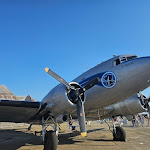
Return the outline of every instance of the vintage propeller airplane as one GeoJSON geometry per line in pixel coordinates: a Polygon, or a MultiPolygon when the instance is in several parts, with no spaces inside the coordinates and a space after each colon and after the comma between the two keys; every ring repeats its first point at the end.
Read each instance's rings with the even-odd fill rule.
{"type": "MultiPolygon", "coordinates": [[[[56,123],[59,122],[67,121],[68,117],[71,114],[77,113],[77,115],[80,127],[80,131],[82,136],[87,136],[85,118],[85,114],[89,114],[93,112],[97,112],[98,110],[102,110],[107,107],[114,104],[129,98],[150,86],[150,57],[137,57],[137,55],[120,55],[112,58],[92,68],[75,79],[71,82],[66,82],[65,80],[48,68],[44,68],[46,72],[61,83],[55,87],[45,96],[41,102],[24,102],[20,101],[0,100],[0,122],[26,122],[32,124],[38,124],[42,125],[42,132],[44,147],[44,149],[53,150],[57,149],[58,140],[57,131],[57,127],[56,123]],[[52,122],[54,123],[54,131],[46,131],[47,124],[52,122]]],[[[114,139],[124,141],[125,137],[122,128],[114,127],[113,134],[114,139]]]]}

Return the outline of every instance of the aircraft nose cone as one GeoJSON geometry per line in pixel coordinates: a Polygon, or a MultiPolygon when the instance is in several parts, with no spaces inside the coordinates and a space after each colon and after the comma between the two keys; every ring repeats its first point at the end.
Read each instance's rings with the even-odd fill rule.
{"type": "Polygon", "coordinates": [[[129,66],[131,66],[129,70],[128,71],[128,83],[130,83],[130,87],[131,85],[134,89],[134,90],[138,92],[139,91],[141,91],[145,89],[150,86],[150,57],[143,57],[135,59],[132,61],[132,65],[129,66]]]}
{"type": "Polygon", "coordinates": [[[145,63],[146,69],[145,70],[149,75],[149,80],[150,78],[150,57],[145,57],[145,61],[146,65],[145,63]]]}
{"type": "Polygon", "coordinates": [[[141,64],[145,71],[150,71],[149,68],[150,70],[150,56],[146,57],[144,57],[140,58],[141,64]]]}
{"type": "Polygon", "coordinates": [[[142,78],[143,76],[143,80],[145,77],[146,80],[150,80],[150,57],[149,56],[147,57],[142,57],[137,60],[138,64],[137,62],[137,67],[140,72],[141,76],[142,78]]]}

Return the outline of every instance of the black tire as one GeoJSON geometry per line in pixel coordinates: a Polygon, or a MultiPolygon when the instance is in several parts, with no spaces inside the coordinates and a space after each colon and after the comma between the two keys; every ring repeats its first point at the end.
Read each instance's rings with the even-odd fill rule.
{"type": "Polygon", "coordinates": [[[122,127],[118,126],[117,128],[116,126],[116,134],[113,130],[113,140],[116,141],[126,141],[126,133],[124,129],[122,127]]]}
{"type": "Polygon", "coordinates": [[[44,148],[44,150],[56,150],[58,145],[58,137],[54,131],[47,131],[45,135],[44,148]]]}

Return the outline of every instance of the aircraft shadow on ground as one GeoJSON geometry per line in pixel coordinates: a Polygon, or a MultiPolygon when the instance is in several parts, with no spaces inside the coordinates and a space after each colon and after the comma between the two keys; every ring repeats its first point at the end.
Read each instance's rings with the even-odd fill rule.
{"type": "Polygon", "coordinates": [[[36,136],[32,133],[28,132],[27,133],[22,131],[18,131],[15,129],[9,129],[7,130],[0,130],[0,150],[15,150],[19,148],[28,144],[29,145],[42,145],[42,142],[40,136],[36,136]]]}
{"type": "Polygon", "coordinates": [[[87,133],[89,133],[99,131],[106,129],[104,128],[98,128],[100,129],[96,129],[88,130],[87,133]]]}
{"type": "MultiPolygon", "coordinates": [[[[84,141],[74,139],[74,137],[81,135],[80,134],[80,132],[70,132],[72,133],[67,133],[59,135],[59,145],[68,144],[81,143],[84,141]]],[[[106,128],[102,128],[98,129],[88,130],[87,133],[89,133],[103,130],[106,128]]]]}
{"type": "Polygon", "coordinates": [[[83,141],[75,140],[74,137],[79,135],[79,132],[70,132],[72,133],[68,133],[59,135],[59,145],[69,144],[80,143],[83,141]]]}
{"type": "MultiPolygon", "coordinates": [[[[42,143],[40,135],[34,135],[33,132],[27,132],[19,131],[16,129],[10,129],[6,130],[0,130],[0,150],[15,150],[23,146],[28,145],[42,145],[42,143]]],[[[59,136],[59,145],[69,144],[80,143],[85,142],[82,140],[77,140],[73,138],[80,135],[80,132],[69,132],[71,133],[67,133],[61,134],[59,136]]],[[[103,130],[105,128],[99,128],[101,129],[96,129],[86,131],[89,133],[103,130]]],[[[110,140],[100,139],[98,141],[112,141],[110,140]]],[[[96,139],[88,139],[92,141],[96,141],[98,140],[96,139]]]]}
{"type": "MultiPolygon", "coordinates": [[[[93,141],[101,141],[112,142],[113,140],[104,139],[107,137],[105,136],[101,137],[99,138],[101,139],[93,139],[91,138],[86,140],[93,141]]],[[[106,128],[102,128],[100,129],[88,130],[87,133],[93,132],[100,131],[104,130],[106,128]]]]}
{"type": "Polygon", "coordinates": [[[109,142],[113,142],[113,140],[103,139],[87,139],[90,141],[99,141],[106,142],[104,141],[109,142]]]}

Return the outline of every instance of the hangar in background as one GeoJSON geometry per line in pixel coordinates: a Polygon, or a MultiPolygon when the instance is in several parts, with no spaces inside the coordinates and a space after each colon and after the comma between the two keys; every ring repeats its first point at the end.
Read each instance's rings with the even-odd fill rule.
{"type": "Polygon", "coordinates": [[[8,100],[12,100],[27,101],[35,101],[30,95],[26,96],[17,96],[9,89],[4,85],[0,85],[0,100],[6,100],[4,99],[8,100]]]}

